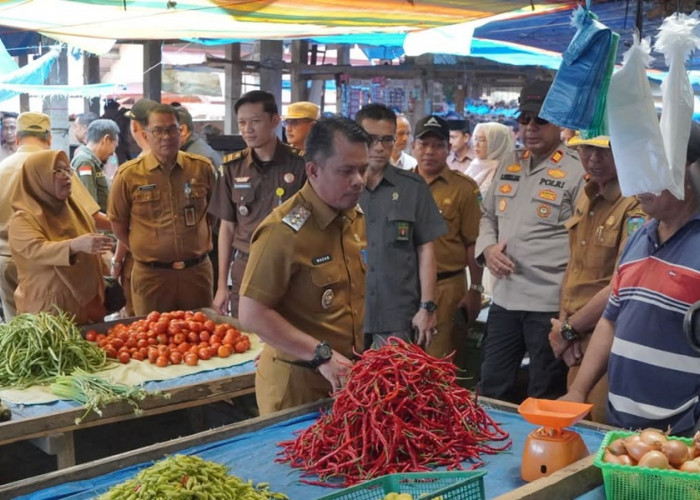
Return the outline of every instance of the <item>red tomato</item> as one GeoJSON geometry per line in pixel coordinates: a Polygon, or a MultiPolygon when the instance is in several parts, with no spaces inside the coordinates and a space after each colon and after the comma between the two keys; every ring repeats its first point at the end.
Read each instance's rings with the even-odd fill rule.
{"type": "Polygon", "coordinates": [[[158,321],[155,325],[153,329],[156,334],[158,334],[165,333],[168,327],[168,324],[164,322],[158,321]]]}
{"type": "Polygon", "coordinates": [[[205,329],[199,333],[199,335],[200,341],[207,342],[209,342],[211,338],[211,336],[210,332],[205,329]]]}
{"type": "Polygon", "coordinates": [[[195,332],[190,332],[187,336],[189,342],[195,344],[199,342],[199,334],[195,332]]]}
{"type": "Polygon", "coordinates": [[[202,324],[193,320],[188,322],[188,327],[190,331],[197,333],[201,332],[203,328],[202,324]]]}
{"type": "Polygon", "coordinates": [[[106,337],[106,335],[101,333],[97,335],[96,339],[97,341],[102,340],[104,340],[106,337]]]}
{"type": "Polygon", "coordinates": [[[249,339],[248,335],[242,334],[241,335],[239,331],[239,338],[240,340],[244,340],[249,341],[249,339]]]}
{"type": "Polygon", "coordinates": [[[138,348],[143,348],[148,346],[149,344],[147,339],[143,338],[143,339],[138,340],[137,345],[138,348]]]}
{"type": "Polygon", "coordinates": [[[190,352],[184,355],[184,360],[187,365],[191,366],[195,366],[198,364],[199,358],[198,358],[197,354],[190,352]]]}
{"type": "Polygon", "coordinates": [[[146,320],[149,322],[153,322],[158,321],[158,320],[160,317],[160,313],[156,311],[152,311],[147,315],[146,320]]]}
{"type": "Polygon", "coordinates": [[[208,348],[209,356],[212,357],[216,357],[218,354],[218,347],[210,346],[208,348]]]}
{"type": "Polygon", "coordinates": [[[191,346],[188,342],[184,342],[180,344],[176,348],[179,353],[184,354],[189,351],[189,350],[191,346]]]}
{"type": "Polygon", "coordinates": [[[192,319],[197,322],[200,323],[204,323],[208,319],[205,314],[200,311],[196,311],[198,312],[194,312],[192,319]]]}
{"type": "Polygon", "coordinates": [[[210,341],[210,347],[215,348],[218,352],[218,348],[223,344],[219,343],[211,343],[210,341]]]}
{"type": "Polygon", "coordinates": [[[203,324],[204,325],[204,329],[211,333],[214,333],[216,325],[214,321],[210,320],[206,320],[203,324]]]}
{"type": "Polygon", "coordinates": [[[138,343],[138,341],[136,337],[134,336],[130,336],[125,343],[126,346],[130,348],[135,347],[137,347],[138,343]]]}
{"type": "Polygon", "coordinates": [[[110,345],[105,345],[104,349],[108,358],[115,359],[117,358],[117,351],[110,345]]]}
{"type": "Polygon", "coordinates": [[[210,355],[209,347],[203,347],[199,349],[198,354],[199,359],[203,360],[207,360],[211,358],[211,353],[210,355]]]}
{"type": "Polygon", "coordinates": [[[162,334],[158,334],[156,338],[158,344],[165,344],[169,343],[168,335],[164,333],[160,333],[162,334]]]}
{"type": "Polygon", "coordinates": [[[217,334],[212,334],[209,340],[210,344],[220,344],[222,343],[222,339],[223,337],[217,334]]]}
{"type": "Polygon", "coordinates": [[[233,352],[233,350],[232,346],[225,344],[218,346],[218,356],[224,358],[229,357],[233,352]]]}
{"type": "Polygon", "coordinates": [[[162,344],[157,346],[157,350],[160,356],[161,355],[169,355],[170,351],[170,348],[167,346],[162,344]]]}
{"type": "Polygon", "coordinates": [[[248,348],[248,347],[245,341],[239,341],[234,345],[234,349],[236,353],[241,353],[245,352],[248,348]]]}
{"type": "Polygon", "coordinates": [[[114,349],[118,350],[122,347],[124,346],[124,341],[120,338],[115,338],[111,340],[111,344],[114,348],[114,349]]]}
{"type": "Polygon", "coordinates": [[[171,351],[169,358],[170,362],[174,365],[181,364],[183,360],[183,357],[181,353],[177,351],[173,351],[172,353],[171,351]]]}
{"type": "Polygon", "coordinates": [[[199,348],[199,346],[197,345],[192,345],[189,350],[190,353],[198,354],[199,348]]]}
{"type": "Polygon", "coordinates": [[[149,337],[147,341],[149,346],[153,346],[157,344],[157,340],[156,337],[149,337]]]}
{"type": "Polygon", "coordinates": [[[179,333],[173,336],[173,343],[177,345],[179,345],[186,341],[186,338],[184,334],[180,333],[179,333]]]}
{"type": "Polygon", "coordinates": [[[139,361],[143,361],[145,358],[143,354],[139,351],[138,351],[136,352],[135,352],[131,355],[131,359],[139,361]]]}
{"type": "Polygon", "coordinates": [[[229,328],[229,325],[225,324],[217,324],[215,327],[214,333],[222,337],[224,336],[226,332],[229,328]]]}
{"type": "Polygon", "coordinates": [[[167,324],[169,321],[173,319],[173,317],[172,313],[168,313],[170,312],[166,313],[162,313],[160,317],[159,321],[162,321],[167,324]]]}
{"type": "Polygon", "coordinates": [[[123,364],[127,364],[131,360],[131,356],[129,352],[127,351],[123,351],[118,354],[118,358],[119,362],[123,364]]]}
{"type": "Polygon", "coordinates": [[[185,315],[185,311],[181,310],[176,310],[178,311],[174,311],[170,314],[172,314],[173,318],[178,319],[184,319],[185,315]]]}
{"type": "Polygon", "coordinates": [[[228,330],[223,338],[222,343],[224,344],[233,345],[235,344],[237,340],[234,330],[228,330]]]}
{"type": "Polygon", "coordinates": [[[89,341],[94,342],[97,340],[98,333],[96,330],[92,329],[87,331],[85,335],[85,339],[89,341]]]}
{"type": "Polygon", "coordinates": [[[156,348],[156,350],[149,349],[148,354],[148,360],[153,364],[155,364],[159,355],[159,354],[156,348]]]}
{"type": "Polygon", "coordinates": [[[185,320],[189,321],[193,319],[194,315],[195,314],[191,311],[186,311],[184,317],[185,320]]]}
{"type": "Polygon", "coordinates": [[[199,348],[207,348],[209,347],[209,343],[205,342],[200,342],[198,345],[199,348]]]}
{"type": "Polygon", "coordinates": [[[164,367],[168,366],[169,362],[169,357],[165,355],[161,355],[160,357],[159,355],[156,361],[156,365],[159,367],[164,367]]]}
{"type": "Polygon", "coordinates": [[[148,348],[146,347],[141,347],[143,348],[139,348],[139,352],[142,356],[143,360],[144,359],[148,358],[148,348]]]}

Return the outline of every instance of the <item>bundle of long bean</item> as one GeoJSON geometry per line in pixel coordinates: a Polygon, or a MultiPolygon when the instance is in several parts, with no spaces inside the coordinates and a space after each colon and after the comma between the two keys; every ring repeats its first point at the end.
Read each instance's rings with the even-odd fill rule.
{"type": "Polygon", "coordinates": [[[68,314],[60,312],[56,315],[45,313],[19,315],[6,324],[0,324],[0,387],[15,387],[22,388],[37,384],[49,383],[58,376],[68,374],[78,367],[90,373],[103,368],[108,364],[105,352],[95,345],[83,339],[78,328],[68,314]]]}
{"type": "Polygon", "coordinates": [[[318,476],[322,481],[337,480],[332,483],[302,480],[307,483],[328,486],[345,486],[391,473],[427,471],[434,467],[461,468],[464,461],[471,462],[470,469],[483,465],[480,454],[493,454],[512,446],[508,434],[497,425],[468,391],[456,385],[456,368],[449,358],[437,359],[428,355],[417,346],[391,337],[388,344],[378,349],[364,352],[352,368],[346,386],[335,394],[332,410],[322,414],[314,424],[299,434],[296,439],[280,443],[283,449],[278,460],[303,469],[303,476],[318,476]],[[488,441],[504,441],[500,446],[488,441]]]}
{"type": "Polygon", "coordinates": [[[226,466],[213,462],[207,461],[195,456],[173,455],[141,471],[133,478],[110,489],[100,500],[155,499],[181,500],[210,498],[220,500],[289,500],[285,494],[270,492],[268,483],[260,483],[254,486],[252,481],[245,481],[235,476],[229,475],[226,466]]]}
{"type": "Polygon", "coordinates": [[[88,414],[93,411],[102,417],[101,408],[110,403],[125,400],[133,407],[136,414],[142,413],[138,403],[150,395],[155,395],[170,398],[169,394],[164,394],[159,391],[149,392],[142,388],[122,384],[114,383],[109,380],[88,373],[78,368],[71,375],[61,376],[50,386],[53,393],[60,397],[73,400],[87,406],[86,411],[82,416],[75,419],[75,424],[80,424],[88,414]]]}

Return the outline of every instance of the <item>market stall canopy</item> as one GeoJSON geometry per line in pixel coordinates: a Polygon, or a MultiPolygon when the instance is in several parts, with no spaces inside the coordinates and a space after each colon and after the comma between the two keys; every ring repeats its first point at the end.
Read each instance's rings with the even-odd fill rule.
{"type": "MultiPolygon", "coordinates": [[[[70,42],[74,45],[99,53],[102,49],[99,44],[82,43],[76,37],[114,42],[116,40],[161,40],[191,38],[234,38],[242,40],[309,38],[315,36],[387,32],[407,32],[420,29],[432,28],[480,19],[530,6],[522,0],[467,0],[458,2],[453,0],[354,0],[350,2],[339,2],[335,0],[196,0],[145,2],[114,0],[0,0],[0,23],[13,28],[36,31],[58,40],[70,42]]],[[[544,0],[540,4],[560,6],[564,5],[573,6],[575,2],[556,2],[544,0]]]]}

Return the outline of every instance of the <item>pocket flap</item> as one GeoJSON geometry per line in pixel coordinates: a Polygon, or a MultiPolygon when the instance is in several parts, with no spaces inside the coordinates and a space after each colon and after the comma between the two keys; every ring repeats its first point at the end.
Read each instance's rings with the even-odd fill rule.
{"type": "Polygon", "coordinates": [[[341,278],[341,270],[339,265],[334,263],[328,263],[321,266],[311,269],[311,279],[315,286],[322,287],[334,284],[339,282],[341,278]]]}

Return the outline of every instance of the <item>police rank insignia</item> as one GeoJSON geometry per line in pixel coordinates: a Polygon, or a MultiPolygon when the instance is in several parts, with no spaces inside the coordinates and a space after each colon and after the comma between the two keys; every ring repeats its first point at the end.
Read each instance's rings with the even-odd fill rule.
{"type": "Polygon", "coordinates": [[[498,191],[504,194],[507,194],[512,192],[513,190],[513,186],[507,183],[503,183],[505,184],[501,184],[498,188],[498,191]]]}
{"type": "Polygon", "coordinates": [[[560,169],[548,169],[547,171],[547,175],[551,177],[556,179],[560,179],[566,177],[566,172],[565,172],[560,169]]]}
{"type": "Polygon", "coordinates": [[[507,206],[507,202],[504,198],[499,201],[498,208],[500,212],[504,212],[506,210],[507,206]]]}
{"type": "Polygon", "coordinates": [[[557,199],[557,195],[554,191],[549,189],[544,189],[546,190],[542,190],[538,193],[538,197],[542,199],[550,201],[554,201],[557,199]]]}
{"type": "Polygon", "coordinates": [[[551,212],[551,208],[549,205],[545,204],[540,204],[537,208],[537,215],[541,218],[548,218],[551,212]]]}
{"type": "Polygon", "coordinates": [[[627,235],[631,235],[637,231],[644,223],[645,221],[644,217],[640,216],[632,216],[627,221],[627,235]]]}
{"type": "Polygon", "coordinates": [[[281,220],[290,227],[296,232],[305,224],[311,214],[311,210],[307,208],[302,205],[297,205],[281,220]]]}
{"type": "Polygon", "coordinates": [[[564,156],[562,151],[561,150],[557,150],[552,154],[551,158],[550,158],[552,162],[556,163],[560,162],[563,157],[564,156]]]}
{"type": "Polygon", "coordinates": [[[334,294],[332,289],[327,289],[323,292],[321,300],[321,305],[323,309],[328,309],[332,304],[334,298],[334,294]]]}
{"type": "Polygon", "coordinates": [[[506,171],[516,173],[521,171],[522,169],[521,165],[517,164],[513,164],[506,167],[506,171]]]}

